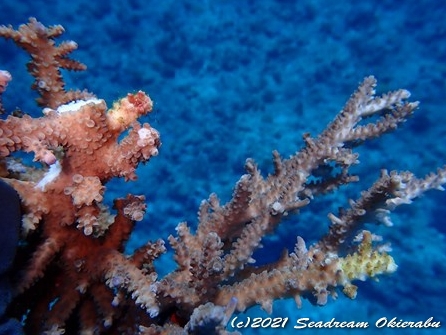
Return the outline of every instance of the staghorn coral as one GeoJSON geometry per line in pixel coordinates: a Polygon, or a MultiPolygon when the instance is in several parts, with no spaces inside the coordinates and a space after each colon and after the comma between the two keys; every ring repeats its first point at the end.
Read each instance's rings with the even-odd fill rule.
{"type": "Polygon", "coordinates": [[[2,99],[1,97],[3,92],[5,91],[9,81],[13,78],[12,77],[10,73],[8,71],[0,70],[0,114],[2,114],[4,113],[4,109],[2,103],[2,99]]]}
{"type": "Polygon", "coordinates": [[[2,26],[0,29],[0,35],[6,38],[10,38],[19,46],[29,53],[31,60],[27,65],[28,71],[36,79],[30,88],[38,91],[40,96],[37,100],[39,106],[54,108],[73,100],[89,98],[95,96],[90,93],[78,91],[65,91],[61,73],[60,69],[79,71],[85,70],[86,66],[78,61],[68,58],[68,54],[77,49],[77,44],[73,41],[66,41],[56,46],[54,39],[59,36],[64,32],[64,28],[59,25],[46,27],[34,18],[30,18],[29,23],[25,25],[21,25],[17,31],[10,27],[2,26]]]}
{"type": "MultiPolygon", "coordinates": [[[[5,27],[0,28],[1,35],[34,45],[33,41],[49,47],[32,49],[33,57],[30,68],[39,68],[42,58],[53,59],[54,65],[49,67],[49,75],[41,68],[36,80],[52,77],[57,82],[56,89],[38,93],[58,105],[57,110],[46,108],[42,117],[34,119],[25,114],[22,118],[10,116],[1,123],[1,156],[6,157],[16,151],[34,152],[34,160],[50,166],[44,174],[34,174],[26,180],[10,178],[5,179],[21,196],[24,213],[22,234],[31,239],[39,237],[40,241],[16,288],[17,293],[38,294],[30,320],[48,316],[46,329],[56,329],[63,324],[75,307],[79,305],[80,314],[84,306],[94,303],[105,317],[111,313],[112,292],[105,291],[108,295],[94,293],[104,289],[97,283],[103,280],[112,288],[123,285],[138,298],[137,303],[157,314],[158,307],[154,302],[154,292],[137,290],[135,283],[146,279],[132,262],[118,267],[123,260],[123,244],[129,236],[133,222],[142,219],[145,209],[142,197],[131,196],[116,202],[118,213],[114,218],[102,204],[105,183],[113,177],[123,177],[128,180],[136,179],[135,170],[137,165],[157,154],[160,143],[158,132],[148,125],[138,123],[136,118],[152,111],[152,100],[143,92],[131,94],[117,102],[108,112],[104,100],[89,98],[62,105],[60,101],[72,100],[72,92],[61,92],[63,85],[58,68],[66,66],[66,58],[60,59],[60,48],[53,46],[54,28],[47,28],[32,18],[29,24],[21,27],[17,32],[5,27]],[[55,287],[54,291],[47,291],[42,295],[36,282],[55,287]],[[55,313],[46,311],[54,298],[58,301],[52,310],[60,310],[55,313]],[[99,256],[105,261],[104,267],[97,263],[99,256]],[[126,136],[119,138],[125,130],[126,136]],[[80,297],[90,296],[86,300],[80,297]],[[35,287],[37,292],[31,293],[35,287]]],[[[23,295],[23,302],[30,296],[23,295]]]]}
{"type": "Polygon", "coordinates": [[[329,296],[336,296],[338,287],[350,298],[355,298],[357,288],[353,282],[394,272],[398,266],[372,233],[363,229],[366,222],[390,224],[389,213],[400,205],[408,203],[429,189],[440,189],[446,181],[446,167],[419,180],[409,172],[382,171],[378,180],[355,201],[350,201],[349,207],[329,216],[331,223],[328,233],[309,247],[299,235],[293,253],[286,252],[274,263],[255,267],[254,253],[265,236],[272,233],[285,216],[303,209],[317,196],[359,179],[348,170],[359,161],[354,148],[366,140],[378,137],[394,129],[412,115],[419,104],[407,101],[410,92],[399,90],[375,97],[376,80],[372,77],[366,78],[338,115],[317,138],[304,135],[305,146],[289,159],[282,159],[276,151],[273,155],[274,173],[263,179],[253,160],[246,161],[246,172],[236,185],[232,199],[222,206],[215,194],[200,205],[198,227],[193,233],[185,222],[178,225],[175,235],[167,238],[175,252],[176,270],[158,280],[153,261],[165,251],[164,240],[146,244],[129,257],[123,255],[123,248],[135,221],[141,220],[145,210],[144,197],[131,195],[115,201],[116,215],[112,216],[102,204],[106,182],[115,177],[136,180],[135,167],[157,154],[160,144],[159,133],[148,124],[141,125],[136,119],[152,110],[152,102],[144,92],[131,93],[107,111],[105,102],[92,96],[65,91],[60,68],[84,69],[79,63],[65,57],[76,47],[72,41],[56,46],[54,39],[64,31],[60,26],[47,28],[33,18],[29,23],[15,30],[11,27],[0,27],[0,35],[13,40],[31,54],[32,60],[28,68],[37,81],[32,87],[41,95],[37,102],[46,108],[41,118],[11,116],[0,122],[0,156],[5,162],[4,180],[19,192],[24,212],[22,233],[26,246],[20,249],[16,264],[17,275],[16,296],[10,308],[10,315],[19,317],[26,315],[25,328],[29,333],[174,334],[226,333],[225,326],[232,313],[259,304],[269,312],[275,299],[292,296],[299,307],[304,297],[319,305],[326,304],[329,296]],[[18,151],[32,152],[36,160],[49,167],[44,173],[12,163],[11,154],[18,151]],[[318,182],[310,181],[324,167],[335,167],[334,172],[323,176],[318,182]]]}

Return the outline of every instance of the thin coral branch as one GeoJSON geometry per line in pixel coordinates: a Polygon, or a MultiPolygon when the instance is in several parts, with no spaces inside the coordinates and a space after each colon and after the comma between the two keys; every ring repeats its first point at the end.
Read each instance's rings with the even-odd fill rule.
{"type": "Polygon", "coordinates": [[[31,56],[31,60],[28,64],[28,70],[35,79],[32,88],[38,92],[40,96],[37,101],[40,106],[55,108],[70,101],[89,98],[93,97],[94,95],[85,91],[66,91],[65,86],[60,69],[65,69],[75,71],[82,71],[86,69],[85,65],[75,60],[69,59],[68,55],[77,48],[77,44],[72,41],[66,41],[57,46],[54,39],[58,37],[64,32],[64,28],[59,25],[46,27],[34,18],[30,18],[29,23],[25,25],[21,25],[18,30],[14,30],[12,26],[0,26],[0,36],[11,39],[31,56]]]}

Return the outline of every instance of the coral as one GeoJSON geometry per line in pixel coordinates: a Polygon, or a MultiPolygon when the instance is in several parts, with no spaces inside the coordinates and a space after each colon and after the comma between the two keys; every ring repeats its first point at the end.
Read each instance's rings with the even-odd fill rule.
{"type": "Polygon", "coordinates": [[[8,71],[0,70],[0,114],[2,114],[4,113],[4,109],[2,103],[1,94],[5,91],[9,81],[13,78],[12,77],[10,73],[8,71]]]}
{"type": "Polygon", "coordinates": [[[72,91],[65,91],[60,69],[64,69],[77,71],[81,71],[87,69],[85,65],[77,61],[70,59],[66,56],[77,48],[77,44],[73,41],[67,41],[56,46],[53,40],[64,32],[64,28],[60,25],[52,26],[48,28],[34,18],[30,18],[28,25],[21,25],[17,31],[10,27],[1,26],[0,31],[0,35],[6,38],[10,38],[19,46],[28,52],[32,60],[27,64],[29,73],[36,79],[31,88],[38,91],[40,97],[36,100],[40,106],[55,108],[70,101],[91,97],[94,96],[88,92],[72,91]]]}
{"type": "Polygon", "coordinates": [[[60,69],[84,70],[83,64],[66,57],[77,46],[73,41],[56,45],[55,39],[64,31],[60,26],[46,27],[35,19],[31,20],[16,31],[11,27],[0,27],[0,35],[12,39],[32,56],[27,68],[36,80],[32,87],[39,93],[38,104],[45,107],[40,118],[9,116],[0,122],[0,153],[3,179],[19,193],[23,210],[22,243],[15,264],[17,278],[14,299],[9,309],[9,315],[20,317],[26,315],[25,328],[29,333],[136,334],[226,334],[225,326],[232,314],[257,304],[270,313],[274,299],[292,297],[300,307],[303,297],[319,305],[326,304],[329,296],[336,296],[339,289],[350,298],[356,297],[357,288],[354,282],[394,272],[397,268],[385,245],[379,243],[379,237],[363,229],[366,223],[391,224],[389,213],[400,205],[408,203],[430,189],[440,189],[446,181],[446,167],[419,180],[409,172],[383,171],[375,183],[336,215],[328,214],[331,224],[326,235],[309,247],[299,235],[292,253],[285,252],[275,263],[256,266],[254,256],[264,237],[273,233],[284,217],[298,212],[318,196],[360,179],[349,171],[359,160],[355,148],[364,142],[394,130],[413,114],[419,103],[408,101],[409,91],[399,90],[375,96],[375,77],[366,77],[343,109],[317,138],[304,134],[304,147],[286,160],[273,152],[274,172],[264,179],[253,160],[247,159],[245,166],[247,172],[237,183],[231,200],[223,206],[214,194],[200,204],[197,229],[193,232],[186,223],[180,223],[168,241],[175,253],[176,270],[159,279],[153,263],[165,250],[164,240],[149,242],[129,256],[123,254],[124,246],[136,221],[142,220],[145,210],[144,197],[132,195],[114,201],[116,214],[112,215],[102,203],[107,181],[120,176],[129,181],[136,180],[136,166],[156,155],[161,144],[158,132],[148,124],[139,124],[138,119],[152,110],[152,100],[143,92],[130,94],[107,109],[105,102],[86,92],[65,91],[60,69]],[[14,152],[31,152],[44,169],[21,165],[13,159],[14,152]]]}

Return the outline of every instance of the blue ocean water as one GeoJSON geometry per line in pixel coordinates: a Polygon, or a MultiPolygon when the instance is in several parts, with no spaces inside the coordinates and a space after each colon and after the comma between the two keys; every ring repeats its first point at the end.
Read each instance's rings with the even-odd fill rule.
{"type": "MultiPolygon", "coordinates": [[[[308,244],[317,240],[328,228],[327,214],[347,205],[349,198],[357,198],[361,189],[367,188],[379,174],[380,169],[410,170],[421,176],[446,163],[446,2],[429,0],[335,1],[324,0],[284,1],[250,1],[136,0],[103,2],[93,1],[21,1],[3,0],[0,9],[0,24],[11,24],[16,27],[33,16],[46,25],[61,24],[67,29],[62,38],[75,40],[80,47],[72,56],[88,65],[88,70],[81,73],[65,73],[68,88],[89,89],[109,104],[130,92],[145,90],[155,102],[155,111],[144,120],[160,131],[163,144],[157,157],[138,169],[139,179],[135,182],[115,181],[107,185],[108,200],[131,193],[146,195],[149,208],[144,221],[139,223],[128,245],[129,252],[149,239],[166,238],[182,220],[195,228],[197,210],[201,200],[216,192],[223,202],[230,199],[232,188],[244,171],[245,158],[253,157],[265,175],[272,170],[271,152],[276,148],[285,158],[302,147],[302,134],[308,132],[315,136],[332,120],[365,76],[374,75],[378,80],[378,93],[401,88],[410,89],[413,101],[421,101],[420,107],[413,117],[394,133],[369,143],[360,149],[360,165],[353,170],[361,177],[361,182],[315,201],[299,215],[288,218],[274,235],[265,240],[265,248],[255,254],[259,262],[268,262],[278,257],[284,248],[292,249],[296,235],[302,236],[308,244]]],[[[314,307],[307,300],[299,310],[291,300],[275,301],[273,317],[289,317],[289,322],[285,328],[240,329],[243,334],[357,334],[378,332],[384,334],[446,334],[446,225],[445,192],[432,191],[409,206],[401,207],[392,216],[394,227],[370,227],[392,245],[394,257],[399,267],[396,273],[377,282],[370,281],[359,284],[358,296],[353,302],[341,296],[323,307],[314,307]],[[297,318],[309,318],[315,321],[367,321],[371,325],[366,329],[293,329],[297,318]],[[376,328],[375,321],[384,318],[410,321],[423,321],[431,317],[442,323],[441,328],[425,330],[376,328]]],[[[35,95],[29,89],[32,79],[26,72],[27,55],[9,42],[0,40],[0,68],[10,71],[14,78],[2,100],[9,111],[17,107],[35,116],[42,112],[33,102],[35,95]]],[[[168,255],[156,264],[160,273],[167,273],[174,265],[168,255]]],[[[257,307],[238,317],[269,317],[257,307]]]]}

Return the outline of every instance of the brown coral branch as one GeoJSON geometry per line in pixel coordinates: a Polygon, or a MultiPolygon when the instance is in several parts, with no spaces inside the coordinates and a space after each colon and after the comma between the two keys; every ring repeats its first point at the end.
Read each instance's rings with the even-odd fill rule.
{"type": "MultiPolygon", "coordinates": [[[[277,152],[273,153],[275,172],[264,179],[252,160],[247,160],[246,167],[248,173],[241,178],[237,184],[232,198],[226,205],[220,205],[218,198],[214,195],[200,205],[198,230],[193,235],[184,222],[177,227],[178,238],[169,240],[176,253],[179,268],[161,281],[160,291],[165,292],[160,304],[175,305],[182,312],[189,311],[195,306],[210,300],[224,306],[234,296],[237,300],[237,310],[241,311],[256,303],[270,312],[273,300],[291,295],[300,305],[301,296],[314,297],[315,303],[325,304],[329,295],[334,293],[337,286],[349,288],[343,291],[351,297],[355,296],[351,281],[365,275],[360,271],[349,277],[342,275],[346,262],[336,252],[340,244],[347,243],[346,239],[357,235],[364,223],[366,210],[377,214],[392,196],[391,184],[380,179],[369,191],[364,192],[363,196],[341,220],[331,215],[332,221],[350,222],[340,226],[333,223],[327,236],[308,250],[302,239],[298,239],[295,253],[283,255],[279,262],[258,268],[252,265],[257,261],[253,258],[254,251],[261,245],[262,239],[274,230],[284,216],[308,205],[313,197],[336,189],[343,184],[358,181],[358,177],[349,175],[349,167],[358,163],[358,154],[353,152],[352,145],[377,137],[392,130],[411,115],[417,104],[405,102],[410,94],[404,90],[395,91],[379,97],[374,97],[375,78],[367,77],[342,111],[317,139],[304,135],[305,147],[287,160],[282,159],[277,152]],[[209,236],[216,233],[220,239],[211,252],[206,247],[209,236]],[[214,264],[222,264],[223,268],[207,267],[208,261],[198,257],[202,254],[211,255],[214,264]],[[196,274],[207,269],[207,286],[199,285],[201,277],[196,274]],[[341,173],[333,175],[329,163],[341,167],[341,173]],[[365,119],[371,119],[376,113],[379,117],[365,125],[359,123],[365,119]],[[310,177],[321,178],[319,182],[309,182],[310,177]],[[204,288],[206,295],[201,293],[204,288]]],[[[394,261],[385,254],[378,254],[383,261],[378,265],[372,264],[373,271],[368,272],[369,277],[395,270],[394,261]]],[[[364,255],[364,247],[357,247],[355,255],[364,255]]],[[[367,245],[367,250],[374,250],[365,239],[360,245],[367,245]]],[[[357,261],[359,256],[351,258],[357,261]]]]}
{"type": "Polygon", "coordinates": [[[76,71],[81,71],[86,69],[85,65],[77,61],[69,59],[68,55],[77,48],[77,44],[72,41],[67,41],[56,46],[54,39],[58,37],[64,32],[64,28],[59,25],[46,27],[34,18],[30,18],[28,23],[20,26],[16,31],[10,26],[0,26],[0,36],[11,39],[31,56],[31,60],[28,64],[28,70],[35,80],[31,88],[37,91],[40,96],[37,100],[39,106],[55,108],[70,101],[85,99],[94,97],[94,95],[85,91],[66,91],[65,86],[60,69],[64,69],[76,71]]]}

